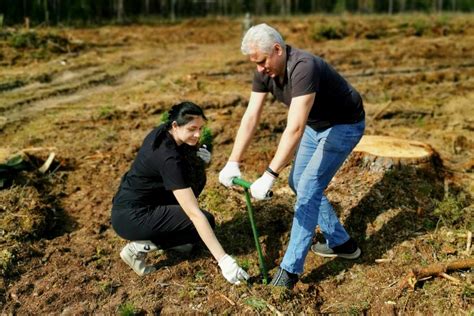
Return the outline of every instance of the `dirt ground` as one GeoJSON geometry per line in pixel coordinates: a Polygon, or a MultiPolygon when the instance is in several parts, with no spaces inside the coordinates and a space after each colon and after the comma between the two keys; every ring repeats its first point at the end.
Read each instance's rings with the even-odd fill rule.
{"type": "MultiPolygon", "coordinates": [[[[474,313],[474,290],[472,269],[447,272],[455,281],[435,276],[418,282],[412,290],[399,288],[411,268],[472,258],[466,247],[468,232],[474,230],[472,194],[474,190],[474,20],[472,15],[425,16],[411,15],[394,17],[380,16],[304,17],[255,19],[276,26],[289,43],[324,57],[362,93],[367,114],[367,135],[384,135],[425,142],[438,154],[430,167],[404,166],[381,171],[372,169],[357,154],[350,157],[328,187],[327,194],[352,236],[358,241],[364,253],[358,260],[324,259],[309,253],[301,280],[292,292],[263,285],[242,191],[224,189],[216,179],[227,158],[250,92],[253,67],[240,53],[241,19],[211,19],[189,20],[173,24],[118,26],[83,29],[37,29],[34,36],[21,29],[3,29],[0,34],[0,155],[8,156],[26,148],[25,169],[12,171],[4,189],[0,190],[0,307],[2,314],[228,314],[268,314],[291,313],[320,314],[430,314],[469,315],[474,313]],[[191,100],[204,107],[215,142],[206,188],[200,198],[200,205],[214,214],[218,224],[216,233],[223,246],[252,276],[247,285],[233,286],[226,282],[209,252],[199,247],[187,256],[159,250],[148,258],[159,270],[140,279],[120,259],[119,252],[126,242],[115,234],[110,223],[111,198],[147,132],[159,123],[162,112],[179,101],[191,100]],[[52,151],[57,155],[46,174],[37,170],[52,151]]],[[[272,275],[282,258],[289,238],[295,198],[286,181],[289,171],[287,167],[275,185],[272,200],[253,203],[267,267],[272,275]]],[[[271,160],[286,120],[286,109],[269,97],[261,124],[241,170],[248,181],[255,180],[271,160]]]]}

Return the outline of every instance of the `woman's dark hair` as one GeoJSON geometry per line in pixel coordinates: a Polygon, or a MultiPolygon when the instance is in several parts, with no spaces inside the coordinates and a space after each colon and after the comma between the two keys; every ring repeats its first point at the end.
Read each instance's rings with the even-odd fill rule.
{"type": "Polygon", "coordinates": [[[191,121],[197,116],[202,117],[206,122],[207,119],[203,111],[199,106],[194,103],[187,101],[177,104],[173,105],[171,109],[167,112],[168,116],[166,121],[162,126],[155,139],[153,145],[153,150],[159,147],[159,143],[160,144],[166,131],[170,130],[173,122],[176,122],[179,127],[185,125],[191,121]]]}
{"type": "Polygon", "coordinates": [[[182,126],[188,123],[193,120],[197,116],[201,116],[206,122],[207,120],[202,109],[197,105],[188,101],[187,101],[174,105],[168,112],[167,129],[171,128],[172,121],[173,123],[175,120],[178,126],[182,126]]]}

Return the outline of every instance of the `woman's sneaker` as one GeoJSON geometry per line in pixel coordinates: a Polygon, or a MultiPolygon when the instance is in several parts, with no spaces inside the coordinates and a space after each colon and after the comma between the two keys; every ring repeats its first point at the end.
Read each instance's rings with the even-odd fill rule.
{"type": "Polygon", "coordinates": [[[279,267],[271,282],[270,281],[270,285],[275,286],[284,287],[291,290],[294,287],[298,280],[298,275],[296,274],[290,273],[280,267],[279,267]]]}
{"type": "Polygon", "coordinates": [[[316,254],[323,257],[339,257],[347,259],[357,259],[361,255],[361,251],[356,242],[351,238],[348,241],[341,245],[330,248],[328,247],[327,243],[317,243],[311,246],[311,250],[316,254]]]}
{"type": "Polygon", "coordinates": [[[145,261],[147,253],[158,249],[155,244],[150,241],[132,241],[125,246],[120,253],[121,259],[134,270],[134,272],[140,276],[147,275],[157,270],[154,266],[147,266],[145,261]]]}

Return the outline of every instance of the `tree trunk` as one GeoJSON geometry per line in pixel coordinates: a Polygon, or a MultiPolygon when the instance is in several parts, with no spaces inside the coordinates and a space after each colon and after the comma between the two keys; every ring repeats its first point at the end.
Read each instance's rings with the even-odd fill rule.
{"type": "Polygon", "coordinates": [[[49,15],[48,4],[48,0],[43,0],[44,19],[45,24],[48,25],[49,25],[49,15]]]}
{"type": "Polygon", "coordinates": [[[170,0],[170,19],[173,23],[176,19],[176,10],[175,12],[176,6],[176,0],[170,0]]]}
{"type": "Polygon", "coordinates": [[[263,0],[256,0],[255,3],[255,14],[258,15],[264,15],[266,14],[265,5],[265,1],[263,0]]]}
{"type": "Polygon", "coordinates": [[[144,5],[145,9],[144,7],[145,15],[149,15],[150,11],[150,0],[145,0],[144,5]]]}
{"type": "Polygon", "coordinates": [[[399,12],[404,12],[406,7],[406,0],[399,0],[399,12]]]}
{"type": "Polygon", "coordinates": [[[393,14],[393,0],[389,0],[388,10],[388,14],[391,15],[393,14]]]}
{"type": "Polygon", "coordinates": [[[117,15],[117,22],[119,23],[123,23],[124,19],[124,0],[117,0],[117,5],[116,9],[117,15]]]}

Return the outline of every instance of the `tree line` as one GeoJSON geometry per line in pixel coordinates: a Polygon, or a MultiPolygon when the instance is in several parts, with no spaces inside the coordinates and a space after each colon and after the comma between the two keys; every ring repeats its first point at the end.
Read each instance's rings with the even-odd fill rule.
{"type": "Polygon", "coordinates": [[[248,13],[252,15],[283,15],[321,13],[332,13],[337,14],[345,12],[369,14],[375,13],[392,14],[407,12],[442,12],[449,11],[472,12],[474,7],[474,0],[0,0],[0,25],[15,25],[27,22],[33,25],[43,24],[48,25],[63,25],[117,23],[137,22],[146,17],[165,19],[173,21],[179,18],[211,16],[238,16],[248,13]]]}

